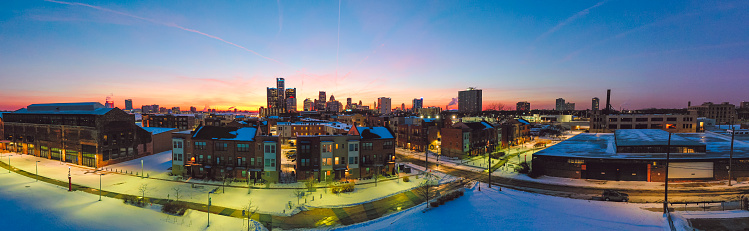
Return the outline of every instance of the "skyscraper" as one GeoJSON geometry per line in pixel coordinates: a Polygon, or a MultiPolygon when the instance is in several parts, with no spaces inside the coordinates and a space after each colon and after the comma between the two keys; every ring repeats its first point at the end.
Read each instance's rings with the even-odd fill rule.
{"type": "Polygon", "coordinates": [[[378,107],[381,114],[387,114],[391,113],[391,108],[392,110],[391,103],[391,98],[385,97],[379,97],[377,103],[378,107]]]}
{"type": "Polygon", "coordinates": [[[458,111],[465,113],[479,113],[483,110],[482,99],[482,90],[471,87],[464,91],[459,91],[458,100],[458,111]]]}
{"type": "Polygon", "coordinates": [[[297,109],[296,88],[289,88],[285,90],[286,103],[285,101],[286,107],[286,112],[295,112],[298,110],[297,109]]]}
{"type": "Polygon", "coordinates": [[[129,111],[133,110],[133,106],[132,99],[126,99],[125,102],[125,110],[129,110],[129,111]]]}
{"type": "Polygon", "coordinates": [[[414,112],[418,112],[418,109],[423,108],[423,98],[414,98],[412,102],[412,106],[411,110],[414,112]]]}
{"type": "Polygon", "coordinates": [[[285,93],[285,82],[284,78],[276,78],[277,86],[277,91],[278,95],[276,96],[277,100],[277,103],[279,107],[282,112],[286,112],[287,110],[286,106],[285,93]]]}
{"type": "Polygon", "coordinates": [[[348,99],[347,97],[347,101],[346,108],[349,109],[351,108],[352,100],[353,99],[349,97],[348,99]]]}
{"type": "Polygon", "coordinates": [[[314,101],[309,98],[308,98],[304,100],[304,106],[303,110],[306,111],[310,111],[314,110],[314,101]]]}
{"type": "Polygon", "coordinates": [[[591,110],[595,111],[599,110],[600,102],[599,98],[598,97],[594,97],[593,99],[592,97],[592,105],[591,110]]]}
{"type": "Polygon", "coordinates": [[[316,107],[318,111],[323,111],[325,110],[326,96],[326,92],[324,91],[319,91],[318,101],[316,107]]]}
{"type": "Polygon", "coordinates": [[[556,108],[554,108],[558,111],[562,111],[566,110],[566,103],[564,99],[563,98],[560,98],[556,99],[556,108]]]}
{"type": "Polygon", "coordinates": [[[516,105],[516,111],[530,111],[530,103],[526,101],[522,101],[524,102],[518,102],[516,105]]]}

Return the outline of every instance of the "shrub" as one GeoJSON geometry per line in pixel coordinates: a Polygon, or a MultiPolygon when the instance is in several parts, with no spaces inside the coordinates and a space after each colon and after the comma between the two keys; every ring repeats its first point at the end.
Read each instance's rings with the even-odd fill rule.
{"type": "Polygon", "coordinates": [[[530,167],[528,163],[526,162],[522,162],[524,163],[519,164],[519,166],[515,168],[516,171],[523,174],[528,174],[530,171],[530,167]]]}
{"type": "Polygon", "coordinates": [[[169,203],[164,204],[162,208],[162,212],[169,214],[178,215],[184,215],[187,209],[187,205],[185,203],[181,202],[173,201],[167,202],[169,203]]]}
{"type": "Polygon", "coordinates": [[[355,188],[355,184],[351,183],[347,183],[347,184],[336,185],[331,187],[331,192],[335,194],[349,192],[353,192],[355,188]]]}
{"type": "Polygon", "coordinates": [[[438,207],[440,204],[438,202],[434,201],[432,202],[430,202],[430,206],[434,207],[438,207]]]}
{"type": "Polygon", "coordinates": [[[406,182],[410,182],[410,180],[408,176],[407,176],[403,178],[403,181],[406,182]]]}

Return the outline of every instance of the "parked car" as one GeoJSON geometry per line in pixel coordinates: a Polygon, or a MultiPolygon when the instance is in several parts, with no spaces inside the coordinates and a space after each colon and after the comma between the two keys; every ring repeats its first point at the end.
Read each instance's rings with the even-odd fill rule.
{"type": "Polygon", "coordinates": [[[618,201],[627,202],[629,199],[628,194],[620,192],[613,190],[604,190],[603,194],[602,195],[603,200],[608,201],[618,201]]]}

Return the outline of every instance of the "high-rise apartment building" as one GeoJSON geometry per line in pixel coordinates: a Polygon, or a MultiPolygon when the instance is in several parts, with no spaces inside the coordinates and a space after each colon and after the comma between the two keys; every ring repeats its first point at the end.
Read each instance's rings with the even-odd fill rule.
{"type": "Polygon", "coordinates": [[[530,111],[530,103],[526,101],[522,101],[524,102],[518,102],[516,105],[516,111],[530,111]]]}
{"type": "Polygon", "coordinates": [[[560,98],[556,99],[556,105],[555,109],[558,111],[562,111],[566,110],[566,103],[564,99],[563,98],[560,98]]]}
{"type": "Polygon", "coordinates": [[[592,105],[591,110],[595,111],[599,110],[600,104],[600,99],[598,97],[594,97],[593,99],[592,97],[592,105]]]}
{"type": "Polygon", "coordinates": [[[193,106],[190,106],[190,112],[192,113],[196,113],[197,112],[197,108],[193,106]]]}
{"type": "Polygon", "coordinates": [[[465,113],[479,113],[483,110],[482,99],[482,90],[471,87],[464,91],[459,91],[458,99],[458,111],[465,113]]]}
{"type": "Polygon", "coordinates": [[[414,112],[416,112],[421,108],[423,108],[423,98],[414,98],[412,102],[412,106],[411,110],[414,112]]]}
{"type": "Polygon", "coordinates": [[[133,106],[132,99],[126,99],[125,102],[125,110],[131,111],[132,109],[133,111],[133,106]]]}
{"type": "Polygon", "coordinates": [[[392,106],[391,105],[391,98],[385,97],[379,97],[377,103],[378,107],[381,114],[387,114],[391,113],[392,106]]]}

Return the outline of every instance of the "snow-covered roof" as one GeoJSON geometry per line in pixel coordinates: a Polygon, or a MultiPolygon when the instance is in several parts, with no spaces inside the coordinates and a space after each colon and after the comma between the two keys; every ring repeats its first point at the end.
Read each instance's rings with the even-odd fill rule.
{"type": "Polygon", "coordinates": [[[20,109],[12,113],[27,114],[60,114],[83,115],[103,115],[112,110],[112,108],[100,108],[93,110],[53,110],[46,111],[40,110],[29,111],[28,109],[24,108],[25,109],[20,109]]]}
{"type": "MultiPolygon", "coordinates": [[[[559,143],[537,152],[533,156],[552,156],[582,158],[630,159],[654,159],[661,160],[666,158],[666,153],[616,153],[615,133],[582,133],[559,143]]],[[[706,153],[671,153],[670,158],[675,159],[706,159],[729,158],[731,142],[731,137],[712,133],[678,133],[678,136],[690,142],[696,142],[706,145],[706,153]]],[[[733,158],[749,158],[749,141],[735,141],[733,158]]]]}
{"type": "Polygon", "coordinates": [[[149,132],[153,135],[159,134],[165,132],[173,131],[178,129],[174,128],[156,127],[141,127],[145,130],[149,132]]]}
{"type": "MultiPolygon", "coordinates": [[[[669,132],[658,129],[619,129],[615,131],[615,137],[616,145],[621,146],[641,146],[668,145],[668,140],[669,132]]],[[[682,137],[677,133],[671,134],[671,145],[678,146],[699,146],[704,144],[699,142],[686,139],[682,137]]]]}
{"type": "Polygon", "coordinates": [[[200,139],[226,140],[241,141],[254,141],[255,136],[257,133],[257,128],[245,127],[240,128],[234,127],[205,126],[202,126],[197,130],[193,136],[193,138],[200,139]]]}
{"type": "Polygon", "coordinates": [[[383,127],[356,127],[362,139],[394,139],[393,135],[387,128],[383,127]]]}

